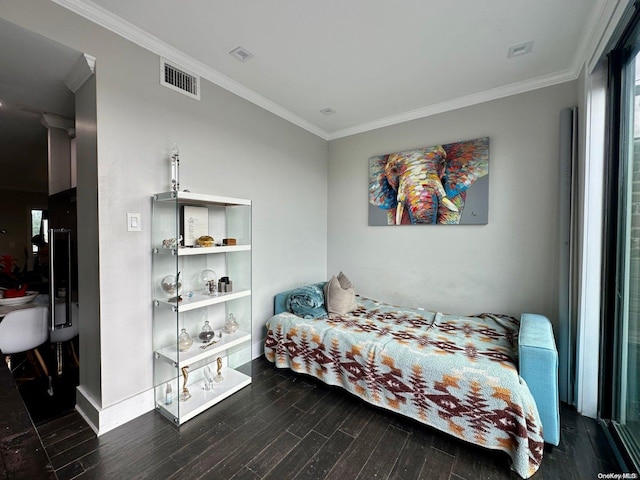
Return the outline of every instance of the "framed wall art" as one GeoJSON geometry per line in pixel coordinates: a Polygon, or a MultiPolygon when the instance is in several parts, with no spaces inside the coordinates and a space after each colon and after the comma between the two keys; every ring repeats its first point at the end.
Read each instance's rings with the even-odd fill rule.
{"type": "Polygon", "coordinates": [[[489,137],[421,148],[371,157],[369,161],[369,225],[458,224],[473,224],[480,225],[488,223],[489,137]]]}

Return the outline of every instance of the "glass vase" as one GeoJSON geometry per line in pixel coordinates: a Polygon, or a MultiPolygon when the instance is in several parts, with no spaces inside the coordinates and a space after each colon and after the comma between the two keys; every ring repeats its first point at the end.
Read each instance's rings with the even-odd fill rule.
{"type": "Polygon", "coordinates": [[[236,332],[239,326],[237,321],[232,313],[230,313],[227,318],[224,329],[226,334],[231,334],[236,332]]]}
{"type": "Polygon", "coordinates": [[[203,343],[207,343],[209,341],[214,337],[215,333],[211,326],[210,325],[208,319],[204,324],[200,333],[199,334],[199,338],[203,343]]]}
{"type": "Polygon", "coordinates": [[[180,333],[178,337],[178,343],[179,351],[184,352],[182,351],[187,351],[192,345],[193,344],[193,340],[185,328],[183,328],[180,333]]]}

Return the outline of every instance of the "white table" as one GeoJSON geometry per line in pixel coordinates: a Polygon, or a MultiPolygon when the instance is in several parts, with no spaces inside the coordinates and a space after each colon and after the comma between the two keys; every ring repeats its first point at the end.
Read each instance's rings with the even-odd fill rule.
{"type": "Polygon", "coordinates": [[[11,312],[17,310],[32,308],[44,305],[40,302],[39,302],[37,297],[30,302],[25,304],[13,305],[0,305],[0,320],[6,315],[11,312]]]}

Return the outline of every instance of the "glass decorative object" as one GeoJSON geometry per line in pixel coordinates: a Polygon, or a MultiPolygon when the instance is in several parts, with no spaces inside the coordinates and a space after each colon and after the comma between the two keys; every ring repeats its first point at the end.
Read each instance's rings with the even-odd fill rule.
{"type": "Polygon", "coordinates": [[[210,269],[204,269],[200,274],[199,278],[201,282],[204,286],[205,293],[213,296],[217,296],[218,292],[217,285],[217,277],[216,272],[210,269]]]}
{"type": "Polygon", "coordinates": [[[165,392],[165,404],[168,405],[172,404],[173,400],[173,394],[171,384],[170,382],[167,382],[165,392]]]}
{"type": "Polygon", "coordinates": [[[238,330],[239,325],[234,316],[231,312],[226,319],[226,320],[224,329],[225,333],[230,334],[234,333],[238,330]]]}
{"type": "Polygon", "coordinates": [[[185,328],[182,328],[180,333],[178,337],[178,343],[179,351],[186,351],[192,346],[193,342],[193,340],[185,328]]]}
{"type": "Polygon", "coordinates": [[[179,168],[180,164],[179,157],[179,150],[177,144],[178,143],[174,143],[172,150],[170,159],[171,165],[171,191],[178,192],[180,187],[179,176],[179,168]]]}
{"type": "Polygon", "coordinates": [[[183,239],[183,235],[179,235],[177,239],[174,237],[162,240],[162,248],[172,248],[170,249],[176,248],[182,243],[183,239]]]}
{"type": "Polygon", "coordinates": [[[204,390],[211,390],[213,387],[213,375],[208,365],[204,367],[204,390]]]}
{"type": "Polygon", "coordinates": [[[199,339],[204,343],[208,342],[209,341],[214,337],[215,333],[211,326],[210,325],[208,319],[204,324],[201,331],[198,336],[199,339]]]}
{"type": "Polygon", "coordinates": [[[160,285],[163,291],[169,295],[170,297],[180,293],[181,291],[182,283],[173,275],[167,275],[161,279],[160,285]]]}

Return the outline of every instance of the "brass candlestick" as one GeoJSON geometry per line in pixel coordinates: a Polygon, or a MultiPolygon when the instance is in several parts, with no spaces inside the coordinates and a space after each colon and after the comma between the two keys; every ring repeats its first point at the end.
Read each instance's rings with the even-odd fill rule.
{"type": "Polygon", "coordinates": [[[214,378],[214,382],[215,381],[219,383],[221,382],[225,379],[224,378],[221,374],[222,368],[222,361],[221,357],[218,357],[216,361],[217,361],[217,374],[214,378]]]}
{"type": "Polygon", "coordinates": [[[188,373],[188,366],[186,366],[181,369],[184,378],[183,383],[183,388],[181,393],[180,398],[181,401],[185,401],[191,398],[191,395],[188,388],[187,389],[188,373]]]}

